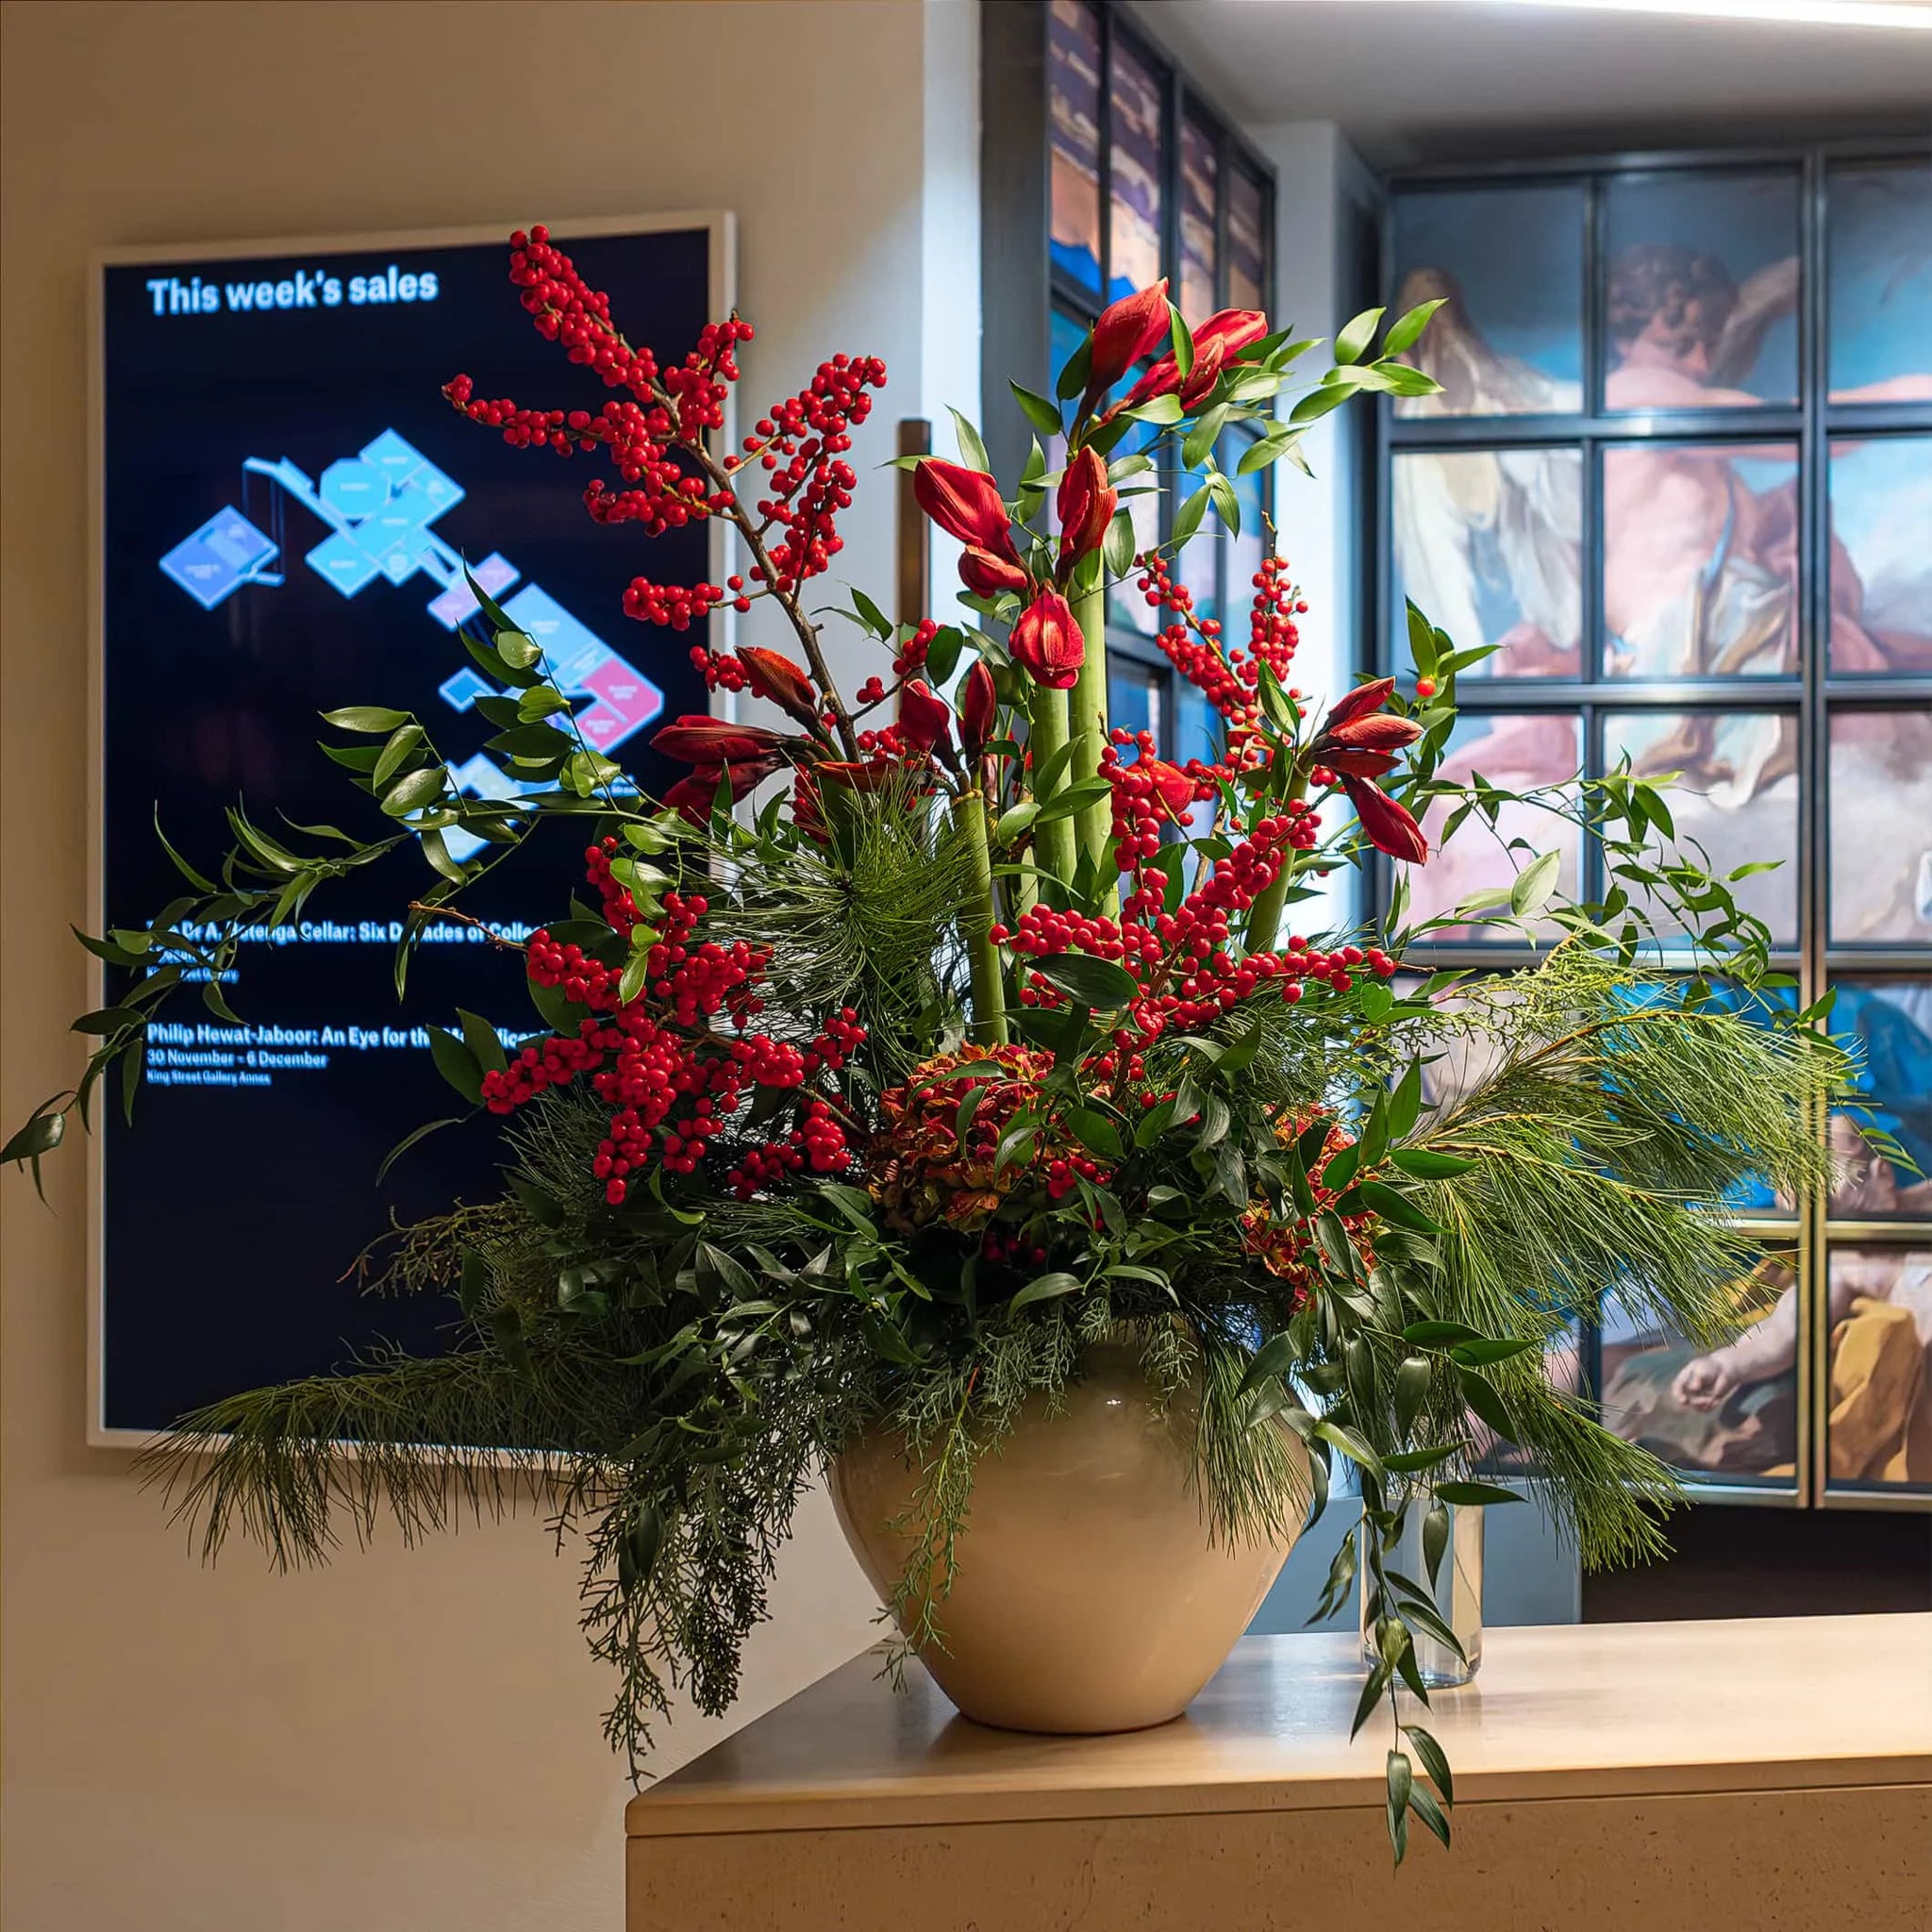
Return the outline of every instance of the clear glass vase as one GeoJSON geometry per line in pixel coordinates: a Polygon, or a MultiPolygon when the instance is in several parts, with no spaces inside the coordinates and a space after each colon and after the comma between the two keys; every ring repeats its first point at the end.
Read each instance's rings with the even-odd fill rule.
{"type": "MultiPolygon", "coordinates": [[[[1431,1491],[1420,1489],[1411,1496],[1401,1538],[1384,1559],[1385,1572],[1394,1572],[1428,1592],[1433,1607],[1462,1645],[1463,1658],[1439,1639],[1420,1630],[1413,1631],[1414,1651],[1423,1681],[1432,1689],[1467,1684],[1474,1675],[1481,1662],[1484,1556],[1484,1507],[1445,1504],[1448,1538],[1433,1580],[1424,1557],[1424,1526],[1435,1499],[1431,1491]]],[[[1368,1540],[1372,1533],[1365,1524],[1358,1529],[1357,1562],[1362,1648],[1365,1661],[1374,1662],[1379,1656],[1368,1612],[1371,1589],[1368,1540]]]]}

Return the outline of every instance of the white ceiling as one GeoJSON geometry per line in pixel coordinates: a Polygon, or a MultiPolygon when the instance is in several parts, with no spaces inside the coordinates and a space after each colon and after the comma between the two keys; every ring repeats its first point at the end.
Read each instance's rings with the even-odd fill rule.
{"type": "Polygon", "coordinates": [[[1229,115],[1247,125],[1312,118],[1340,122],[1367,158],[1382,168],[1452,159],[1664,146],[1687,147],[1857,130],[1932,131],[1932,32],[1461,0],[1138,0],[1132,10],[1229,115]]]}

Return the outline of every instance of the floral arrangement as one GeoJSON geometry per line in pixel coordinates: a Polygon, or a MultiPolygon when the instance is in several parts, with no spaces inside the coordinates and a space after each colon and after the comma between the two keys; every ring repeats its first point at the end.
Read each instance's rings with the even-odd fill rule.
{"type": "MultiPolygon", "coordinates": [[[[1709,971],[1761,988],[1768,939],[1672,835],[1664,794],[1625,771],[1531,800],[1601,841],[1613,889],[1591,906],[1557,898],[1555,853],[1511,852],[1514,882],[1455,911],[1556,931],[1543,965],[1502,983],[1403,972],[1404,955],[1436,926],[1405,923],[1401,873],[1381,924],[1329,933],[1293,924],[1335,868],[1428,864],[1432,813],[1448,837],[1491,837],[1507,794],[1439,777],[1460,675],[1478,661],[1410,609],[1411,674],[1314,698],[1293,681],[1301,595],[1271,540],[1241,636],[1194,609],[1180,555],[1210,516],[1236,529],[1238,495],[1214,457],[1231,423],[1261,425],[1242,469],[1291,457],[1305,425],[1356,394],[1433,389],[1404,358],[1438,305],[1349,323],[1324,375],[1275,414],[1309,350],[1244,310],[1188,329],[1159,284],[1108,307],[1046,396],[1013,389],[1038,436],[1009,492],[962,418],[958,459],[906,458],[924,514],[959,543],[962,622],[892,625],[865,595],[824,608],[857,478],[852,442],[886,376],[876,358],[839,355],[724,447],[743,321],[712,324],[680,362],[633,345],[542,227],[511,238],[510,278],[538,329],[608,393],[600,408],[532,408],[454,378],[450,404],[512,444],[608,461],[583,502],[603,525],[725,525],[743,555],[724,584],[632,582],[627,615],[680,635],[723,608],[771,612],[790,644],[691,649],[719,707],[654,737],[687,772],[654,800],[583,739],[538,646],[480,589],[464,646],[501,693],[479,701],[516,798],[461,796],[425,719],[372,705],[332,711],[333,757],[389,823],[379,837],[325,841],[235,816],[236,848],[147,926],[90,940],[124,990],[79,1026],[98,1041],[78,1091],[48,1102],[3,1151],[36,1163],[117,1065],[131,1102],[145,1026],[185,987],[217,1009],[243,930],[285,923],[344,874],[413,844],[428,867],[398,958],[502,858],[563,824],[582,894],[521,947],[538,1024],[508,1041],[474,1014],[432,1034],[438,1064],[468,1104],[504,1119],[504,1190],[397,1234],[366,1263],[374,1287],[454,1297],[452,1346],[218,1402],[160,1453],[212,1552],[238,1526],[285,1561],[314,1559],[389,1511],[409,1535],[535,1491],[585,1541],[584,1625],[620,1680],[608,1734],[636,1760],[674,1684],[722,1710],[800,1491],[861,1430],[894,1428],[924,1473],[914,1556],[893,1603],[908,1647],[938,1643],[974,1474],[1029,1396],[1064,1390],[1091,1342],[1128,1335],[1159,1389],[1200,1388],[1199,1483],[1217,1534],[1278,1536],[1321,1512],[1338,1458],[1360,1487],[1374,1643],[1356,1724],[1390,1709],[1389,1824],[1399,1857],[1412,1817],[1447,1842],[1452,1773],[1397,1690],[1426,1706],[1415,1640],[1454,1641],[1424,1589],[1384,1561],[1417,1509],[1440,1561],[1445,1507],[1514,1500],[1478,1472],[1496,1438],[1516,1444],[1591,1563],[1653,1553],[1674,1479],[1545,1376],[1541,1357],[1607,1290],[1699,1340],[1728,1331],[1751,1253],[1721,1213],[1725,1192],[1753,1173],[1795,1190],[1824,1158],[1809,1124],[1843,1068],[1807,1016],[1759,1026],[1710,993],[1709,971]],[[1217,756],[1174,762],[1147,734],[1109,728],[1103,625],[1108,595],[1139,594],[1161,615],[1160,648],[1220,718],[1217,756]],[[833,676],[822,625],[838,618],[873,639],[880,667],[848,694],[833,676]],[[1491,1071],[1458,1091],[1433,1091],[1433,1062],[1480,1034],[1491,1071]],[[1171,541],[1140,546],[1130,499],[1176,490],[1171,541]],[[1688,974],[1644,964],[1658,931],[1691,952],[1688,974]],[[442,838],[454,826],[487,843],[462,863],[442,838]]],[[[1355,1537],[1339,1548],[1323,1609],[1355,1588],[1355,1537]]]]}

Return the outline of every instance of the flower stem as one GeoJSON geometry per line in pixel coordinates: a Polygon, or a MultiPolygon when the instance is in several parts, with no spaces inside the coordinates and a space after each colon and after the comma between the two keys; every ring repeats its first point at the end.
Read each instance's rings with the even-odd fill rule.
{"type": "MultiPolygon", "coordinates": [[[[1084,639],[1084,655],[1077,683],[1070,697],[1070,731],[1075,745],[1067,774],[1071,783],[1097,777],[1108,730],[1106,631],[1106,591],[1103,579],[1074,600],[1074,610],[1084,639]]],[[[1076,858],[1092,859],[1099,874],[1106,877],[1108,857],[1112,841],[1112,806],[1110,797],[1103,797],[1082,808],[1074,821],[1076,858]]],[[[1118,898],[1110,885],[1102,897],[1118,898]]]]}
{"type": "Polygon", "coordinates": [[[976,787],[967,786],[954,798],[954,822],[966,846],[972,869],[968,896],[959,917],[960,933],[968,955],[973,1015],[972,1039],[981,1045],[1006,1044],[1008,1037],[999,948],[989,935],[996,918],[985,803],[976,787]]]}
{"type": "MultiPolygon", "coordinates": [[[[1028,748],[1036,775],[1068,741],[1069,724],[1068,693],[1036,684],[1030,697],[1030,725],[1028,748]]],[[[1034,836],[1035,855],[1041,869],[1070,884],[1075,868],[1074,825],[1071,818],[1062,818],[1039,827],[1034,836]]],[[[1055,785],[1056,791],[1072,780],[1072,772],[1064,772],[1055,785]]],[[[1035,801],[1044,808],[1052,795],[1034,791],[1035,801]]]]}
{"type": "MultiPolygon", "coordinates": [[[[1281,870],[1275,880],[1258,895],[1250,909],[1246,934],[1247,950],[1250,955],[1274,951],[1278,935],[1279,925],[1293,871],[1294,854],[1291,850],[1283,854],[1281,870]]],[[[1307,784],[1307,771],[1297,768],[1289,787],[1288,801],[1291,804],[1299,803],[1305,796],[1307,784]]]]}

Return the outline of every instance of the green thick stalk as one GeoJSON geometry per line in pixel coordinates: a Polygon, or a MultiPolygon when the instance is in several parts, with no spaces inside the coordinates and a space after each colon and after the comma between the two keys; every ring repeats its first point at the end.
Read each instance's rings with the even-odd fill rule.
{"type": "MultiPolygon", "coordinates": [[[[1069,727],[1068,693],[1036,685],[1031,695],[1029,746],[1033,769],[1037,774],[1067,741],[1069,727]]],[[[1042,870],[1070,882],[1074,867],[1075,841],[1074,820],[1063,817],[1039,828],[1033,837],[1036,853],[1042,870]]],[[[1063,773],[1055,790],[1072,781],[1072,772],[1063,773]]],[[[1043,807],[1049,798],[1035,792],[1035,801],[1043,807]]]]}
{"type": "MultiPolygon", "coordinates": [[[[1294,855],[1291,851],[1284,855],[1282,870],[1273,884],[1263,891],[1251,907],[1246,932],[1247,951],[1252,954],[1274,951],[1278,935],[1280,922],[1291,878],[1294,855]]],[[[1307,781],[1306,771],[1298,769],[1290,783],[1288,802],[1298,803],[1305,797],[1307,781]]]]}
{"type": "Polygon", "coordinates": [[[996,918],[985,803],[975,786],[961,792],[954,801],[954,821],[968,852],[971,868],[969,893],[960,916],[960,934],[968,955],[973,1018],[970,1036],[980,1045],[1007,1044],[1008,1036],[999,948],[989,936],[996,918]]]}
{"type": "MultiPolygon", "coordinates": [[[[1075,744],[1067,774],[1070,783],[1097,777],[1108,730],[1106,630],[1106,591],[1103,582],[1074,600],[1074,614],[1084,638],[1085,651],[1077,684],[1070,695],[1070,732],[1075,744]]],[[[1076,857],[1094,860],[1100,877],[1108,877],[1107,858],[1112,843],[1112,810],[1110,798],[1103,797],[1075,815],[1074,822],[1076,857]]]]}

